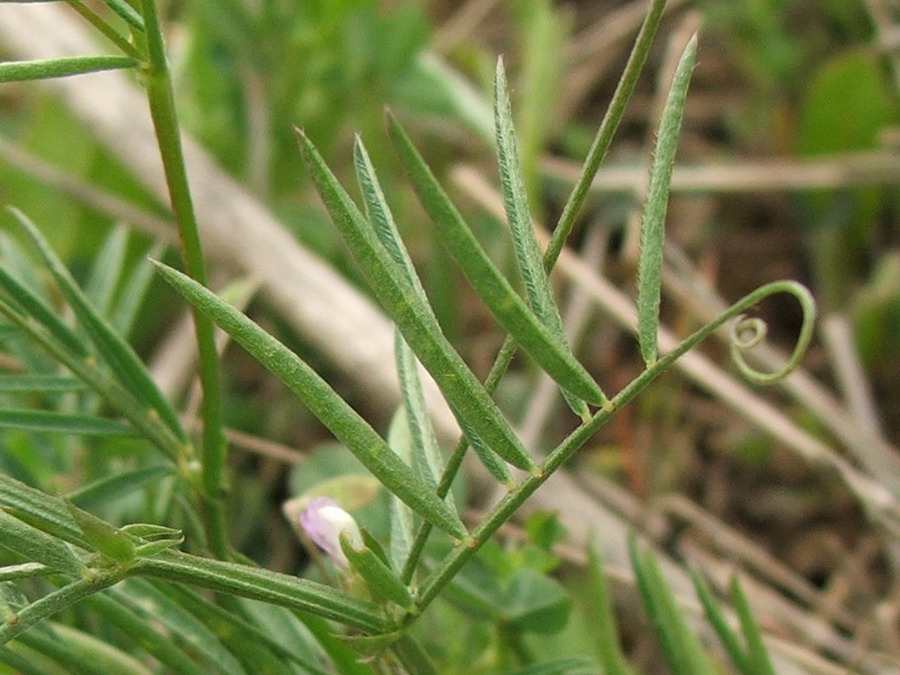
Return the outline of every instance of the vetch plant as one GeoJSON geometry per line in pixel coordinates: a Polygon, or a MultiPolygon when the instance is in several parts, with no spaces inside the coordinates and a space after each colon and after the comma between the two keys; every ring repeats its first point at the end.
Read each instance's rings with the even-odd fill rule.
{"type": "MultiPolygon", "coordinates": [[[[643,216],[637,298],[638,346],[646,368],[615,394],[580,363],[567,340],[548,279],[633,91],[665,4],[653,1],[621,80],[546,250],[539,247],[525,192],[503,63],[496,68],[494,110],[497,158],[503,199],[524,298],[494,263],[397,118],[388,112],[386,133],[438,239],[508,336],[486,381],[482,383],[443,332],[404,243],[363,139],[355,139],[352,158],[363,203],[359,206],[323,160],[313,140],[298,128],[299,154],[331,218],[397,331],[396,360],[404,400],[397,418],[407,442],[389,442],[301,357],[209,288],[180,141],[180,131],[156,2],[102,1],[109,13],[71,2],[122,54],[0,66],[0,81],[58,77],[113,68],[136,68],[149,101],[179,235],[184,272],[158,261],[154,269],[193,306],[200,365],[202,432],[195,439],[114,324],[115,312],[98,310],[24,213],[10,209],[73,316],[73,325],[60,319],[47,297],[0,267],[0,310],[10,330],[41,354],[30,382],[35,389],[80,388],[78,403],[70,412],[0,409],[2,425],[96,438],[139,436],[153,448],[154,462],[84,492],[56,497],[9,476],[0,476],[0,544],[20,561],[0,569],[5,587],[22,582],[32,597],[4,603],[0,642],[25,648],[0,650],[0,660],[18,668],[28,651],[47,647],[43,629],[63,631],[53,617],[85,605],[111,625],[134,631],[159,663],[175,672],[362,672],[357,653],[372,658],[382,672],[399,667],[416,674],[437,671],[414,632],[421,615],[460,578],[461,571],[539,488],[611,418],[688,351],[730,321],[736,321],[734,350],[741,372],[758,382],[775,381],[797,366],[810,341],[815,308],[808,290],[793,281],[772,282],[747,295],[666,353],[657,349],[664,226],[674,155],[698,42],[692,38],[681,56],[661,119],[643,216]],[[229,498],[219,370],[212,328],[217,325],[279,379],[390,493],[389,541],[379,542],[329,497],[314,497],[299,516],[299,525],[339,568],[361,578],[365,593],[262,569],[231,550],[225,504],[229,498]],[[580,423],[543,458],[525,446],[492,396],[518,348],[555,381],[580,423]],[[742,315],[776,292],[791,294],[803,309],[802,329],[790,359],[777,373],[758,373],[743,360],[743,351],[763,338],[762,323],[742,315]],[[506,494],[476,523],[466,522],[450,490],[470,446],[506,494]],[[160,512],[179,527],[138,522],[117,528],[86,509],[97,494],[135,494],[151,487],[167,504],[160,512]],[[419,364],[433,377],[462,431],[460,442],[445,460],[425,408],[419,364]],[[215,632],[253,635],[252,647],[223,650],[215,632]],[[147,603],[160,608],[157,632],[146,613],[147,603]],[[333,621],[348,630],[339,640],[333,621]]],[[[704,657],[684,626],[651,558],[634,548],[633,557],[644,602],[677,631],[660,633],[667,655],[680,672],[698,672],[704,657]]],[[[496,593],[513,601],[503,620],[511,642],[540,624],[542,600],[558,598],[552,582],[523,574],[496,593]]],[[[708,598],[703,602],[734,658],[749,668],[764,662],[762,642],[738,587],[734,588],[748,649],[744,651],[708,598]]],[[[86,634],[68,635],[51,658],[63,668],[77,663],[86,634]]],[[[625,672],[620,658],[606,664],[611,672],[625,672]]],[[[549,609],[557,620],[565,603],[553,602],[549,609]]],[[[143,277],[134,284],[137,297],[148,282],[143,277]]],[[[131,663],[119,649],[119,665],[131,663]]]]}

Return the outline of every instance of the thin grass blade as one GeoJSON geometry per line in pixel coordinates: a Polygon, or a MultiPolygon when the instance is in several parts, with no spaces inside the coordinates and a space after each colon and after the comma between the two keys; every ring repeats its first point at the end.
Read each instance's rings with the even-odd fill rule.
{"type": "Polygon", "coordinates": [[[348,246],[365,273],[379,299],[418,358],[435,380],[462,426],[467,425],[477,433],[488,447],[513,465],[526,470],[536,470],[535,466],[512,429],[484,388],[443,334],[431,310],[406,279],[406,274],[394,261],[372,232],[368,224],[307,137],[297,129],[301,152],[326,207],[348,246]]]}
{"type": "Polygon", "coordinates": [[[190,302],[230,335],[302,400],[314,415],[390,490],[428,521],[455,537],[467,537],[467,532],[456,514],[449,509],[407,465],[403,463],[371,426],[336,393],[324,380],[293,352],[243,314],[189,277],[161,263],[156,263],[163,278],[190,302]]]}
{"type": "Polygon", "coordinates": [[[146,368],[129,344],[120,337],[90,303],[77,283],[35,226],[21,211],[10,207],[10,212],[15,216],[36,247],[63,294],[102,356],[132,394],[142,400],[159,415],[169,429],[179,440],[187,442],[187,437],[176,413],[150,376],[146,368]]]}
{"type": "Polygon", "coordinates": [[[635,538],[631,537],[629,541],[630,554],[643,604],[650,618],[668,664],[675,675],[715,675],[716,672],[698,639],[687,623],[685,616],[667,582],[652,551],[639,549],[635,538]]]}
{"type": "Polygon", "coordinates": [[[731,592],[733,605],[738,616],[747,646],[747,656],[749,661],[747,673],[753,673],[753,675],[775,675],[775,671],[762,637],[758,623],[754,617],[748,600],[736,575],[731,581],[731,592]]]}
{"type": "Polygon", "coordinates": [[[697,594],[708,620],[715,631],[730,659],[739,671],[745,675],[751,675],[756,672],[752,667],[751,661],[740,640],[728,623],[706,582],[695,569],[691,571],[692,578],[697,594]]]}
{"type": "Polygon", "coordinates": [[[170,464],[145,467],[108,476],[101,479],[72,492],[68,496],[69,501],[83,509],[92,509],[133,494],[151,483],[173,475],[173,468],[170,464]]]}
{"type": "Polygon", "coordinates": [[[480,297],[501,324],[546,371],[563,387],[585,400],[600,405],[606,401],[604,393],[583,367],[526,306],[489,258],[396,119],[388,115],[389,131],[395,148],[424,208],[435,225],[444,245],[454,258],[480,297]]]}
{"type": "Polygon", "coordinates": [[[596,626],[597,650],[605,675],[633,675],[633,671],[623,653],[620,642],[613,608],[596,534],[594,532],[588,546],[588,581],[592,596],[596,626]]]}
{"type": "Polygon", "coordinates": [[[98,253],[94,258],[89,277],[84,286],[84,294],[92,306],[104,317],[109,317],[117,288],[125,270],[126,258],[129,241],[129,232],[124,226],[116,226],[104,240],[98,253]]]}
{"type": "MultiPolygon", "coordinates": [[[[532,311],[555,336],[561,344],[566,345],[566,338],[561,317],[543,263],[543,257],[534,231],[519,159],[506,78],[502,58],[497,61],[495,80],[495,97],[494,106],[496,138],[502,191],[507,218],[512,233],[513,247],[526,292],[526,298],[532,311]]],[[[587,403],[563,389],[564,397],[572,410],[584,420],[589,414],[587,403]]]]}
{"type": "Polygon", "coordinates": [[[688,43],[679,61],[661,118],[650,174],[647,199],[643,211],[640,236],[640,254],[638,274],[638,336],[641,355],[648,366],[656,362],[658,352],[657,335],[658,331],[665,224],[671,178],[688,87],[696,58],[697,39],[695,34],[688,43]]]}

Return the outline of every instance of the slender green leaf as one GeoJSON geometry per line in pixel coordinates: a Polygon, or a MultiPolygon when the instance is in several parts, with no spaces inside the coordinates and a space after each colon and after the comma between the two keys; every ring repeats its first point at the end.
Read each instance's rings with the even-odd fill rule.
{"type": "Polygon", "coordinates": [[[102,2],[131,26],[139,31],[143,31],[144,27],[143,20],[140,15],[132,6],[128,4],[127,0],[102,0],[102,2]]]}
{"type": "Polygon", "coordinates": [[[140,312],[144,301],[151,287],[151,283],[155,277],[155,269],[146,260],[160,258],[164,248],[161,244],[155,244],[143,257],[144,263],[134,267],[125,282],[119,296],[118,301],[110,317],[110,323],[119,334],[127,338],[131,333],[136,321],[140,316],[140,312]]]}
{"type": "Polygon", "coordinates": [[[186,442],[187,438],[178,417],[171,406],[150,376],[148,371],[130,345],[119,336],[108,323],[92,306],[68,270],[32,222],[19,209],[9,208],[11,212],[31,239],[71,307],[104,358],[129,391],[143,401],[159,415],[169,429],[179,440],[186,442]]]}
{"type": "Polygon", "coordinates": [[[642,215],[638,277],[638,335],[641,354],[646,364],[651,365],[656,361],[658,352],[657,337],[659,321],[660,296],[666,213],[668,204],[669,190],[687,92],[697,53],[697,39],[695,34],[688,43],[679,61],[661,118],[650,174],[647,198],[642,215]]]}
{"type": "Polygon", "coordinates": [[[38,562],[51,568],[80,578],[86,569],[78,559],[67,544],[9,514],[6,510],[0,509],[0,545],[33,562],[38,562]]]}
{"type": "Polygon", "coordinates": [[[588,561],[587,568],[589,585],[592,597],[592,614],[596,627],[597,650],[605,675],[632,675],[633,671],[623,653],[618,634],[617,626],[597,538],[593,531],[588,547],[588,561]]]}
{"type": "Polygon", "coordinates": [[[100,592],[122,580],[125,573],[120,569],[107,568],[94,571],[89,577],[80,578],[46,595],[17,612],[17,621],[3,623],[0,627],[0,646],[24,633],[34,625],[96,593],[100,592]]]}
{"type": "Polygon", "coordinates": [[[119,498],[133,494],[148,484],[169,476],[173,476],[173,468],[170,464],[145,467],[108,476],[82,487],[68,495],[69,500],[81,508],[88,509],[104,505],[119,498]]]}
{"type": "MultiPolygon", "coordinates": [[[[592,659],[585,657],[562,657],[529,666],[513,671],[508,675],[593,675],[598,672],[597,665],[592,659]]],[[[610,675],[610,671],[602,670],[603,675],[610,675]]]]}
{"type": "Polygon", "coordinates": [[[324,162],[312,143],[301,131],[297,130],[302,155],[332,218],[385,308],[394,320],[405,339],[437,383],[461,425],[473,429],[493,451],[512,464],[524,469],[535,470],[535,466],[509,424],[504,418],[481,384],[442,333],[431,310],[408,282],[405,273],[394,261],[372,232],[362,215],[324,162]]]}
{"type": "Polygon", "coordinates": [[[133,539],[109,523],[91,513],[66,502],[68,508],[73,518],[82,531],[87,541],[102,554],[110,558],[121,565],[128,565],[135,559],[135,547],[133,539]]]}
{"type": "MultiPolygon", "coordinates": [[[[143,616],[104,594],[98,594],[87,599],[85,604],[105,620],[118,629],[130,641],[134,642],[161,664],[181,675],[203,675],[209,672],[177,646],[177,642],[155,630],[154,626],[158,625],[160,621],[159,613],[155,612],[149,616],[143,616]]],[[[184,634],[178,634],[181,640],[184,634]]]]}
{"type": "MultiPolygon", "coordinates": [[[[366,214],[374,229],[376,236],[404,275],[417,296],[423,311],[427,316],[436,332],[440,332],[437,320],[399,233],[368,155],[360,139],[357,137],[354,150],[354,157],[357,175],[366,208],[366,214]]],[[[416,368],[408,365],[404,366],[403,351],[395,348],[401,384],[401,391],[410,416],[409,422],[416,441],[414,447],[425,455],[437,482],[440,472],[433,472],[440,463],[435,439],[423,436],[430,425],[430,418],[425,408],[423,395],[414,393],[418,376],[416,368]]],[[[479,457],[493,476],[506,485],[511,484],[511,477],[505,466],[478,436],[476,430],[456,413],[465,434],[479,457]]]]}
{"type": "MultiPolygon", "coordinates": [[[[40,563],[24,563],[16,565],[6,565],[0,568],[0,582],[6,582],[18,579],[46,576],[55,573],[53,569],[46,566],[40,563]]],[[[5,601],[0,592],[0,603],[5,601]]]]}
{"type": "Polygon", "coordinates": [[[750,659],[738,637],[729,625],[722,611],[718,605],[705,581],[696,570],[692,570],[692,579],[699,598],[709,621],[733,663],[743,675],[750,675],[756,672],[752,668],[750,659]]]}
{"type": "Polygon", "coordinates": [[[84,383],[70,376],[30,375],[1,375],[0,380],[0,392],[6,393],[19,392],[65,392],[76,391],[85,389],[84,383]]]}
{"type": "Polygon", "coordinates": [[[89,277],[84,287],[84,294],[92,306],[104,317],[109,317],[117,288],[125,270],[130,231],[121,225],[114,228],[105,239],[99,252],[94,258],[89,277]]]}
{"type": "Polygon", "coordinates": [[[385,621],[378,605],[351,596],[328,586],[311,581],[250,566],[194,556],[169,549],[153,557],[139,560],[131,572],[180,582],[192,586],[263,601],[308,612],[374,633],[386,630],[385,621]]]}
{"type": "Polygon", "coordinates": [[[59,318],[58,312],[46,304],[43,300],[13,277],[0,265],[0,288],[8,295],[8,300],[0,305],[4,315],[11,319],[13,310],[42,326],[71,353],[75,356],[83,359],[88,357],[89,353],[88,348],[79,336],[59,318]]]}
{"type": "Polygon", "coordinates": [[[715,670],[698,639],[687,623],[684,612],[679,606],[651,550],[640,550],[635,538],[631,536],[629,543],[631,558],[643,604],[650,618],[669,666],[676,675],[715,675],[715,670]]]}
{"type": "Polygon", "coordinates": [[[665,8],[666,0],[650,0],[647,12],[607,110],[595,135],[583,164],[581,172],[567,199],[544,256],[544,267],[549,270],[553,268],[574,224],[599,168],[609,148],[647,58],[665,8]]]}
{"type": "Polygon", "coordinates": [[[384,600],[392,601],[405,608],[410,608],[413,604],[413,600],[409,590],[379,556],[366,546],[359,549],[354,548],[345,532],[341,534],[340,543],[352,569],[361,576],[375,596],[384,600]]]}
{"type": "Polygon", "coordinates": [[[324,380],[293,352],[243,314],[223,301],[210,291],[185,275],[160,263],[156,263],[162,276],[192,304],[207,315],[246,349],[298,396],[313,413],[386,487],[427,520],[455,537],[467,537],[466,530],[459,519],[411,469],[399,459],[372,427],[335,392],[324,380]]]}
{"type": "Polygon", "coordinates": [[[19,81],[28,81],[64,77],[101,71],[134,68],[139,65],[139,61],[131,57],[98,55],[92,56],[59,57],[53,59],[33,61],[14,61],[0,63],[0,83],[19,81]]]}
{"type": "MultiPolygon", "coordinates": [[[[532,222],[519,160],[506,79],[502,59],[498,59],[496,68],[494,109],[498,159],[505,209],[512,234],[514,251],[526,293],[526,298],[532,311],[555,336],[560,343],[567,344],[561,317],[553,296],[532,222]]],[[[585,402],[564,389],[564,396],[571,409],[584,420],[590,412],[585,402]]]]}
{"type": "Polygon", "coordinates": [[[137,433],[132,426],[116,421],[91,416],[73,415],[49,411],[10,409],[0,409],[0,427],[16,428],[51,433],[57,433],[106,436],[133,436],[137,433]]]}
{"type": "MultiPolygon", "coordinates": [[[[389,507],[390,539],[389,547],[390,559],[396,568],[401,569],[410,551],[414,535],[414,520],[412,510],[394,495],[390,495],[389,507]]],[[[400,406],[393,417],[388,431],[387,440],[390,447],[408,465],[413,465],[413,442],[407,412],[405,406],[400,406]]],[[[402,337],[398,336],[397,340],[402,342],[402,337]]]]}
{"type": "Polygon", "coordinates": [[[244,675],[245,671],[209,625],[203,611],[197,606],[205,601],[199,599],[195,602],[186,601],[183,596],[176,598],[170,597],[172,591],[164,592],[156,587],[156,582],[140,579],[129,579],[110,591],[110,595],[119,604],[134,614],[146,624],[163,626],[169,634],[178,636],[178,642],[185,645],[194,658],[207,672],[212,671],[226,675],[244,675]]]}
{"type": "Polygon", "coordinates": [[[389,129],[395,148],[424,208],[435,225],[443,242],[481,298],[501,324],[546,371],[562,386],[587,401],[598,404],[604,403],[606,399],[599,387],[566,347],[560,343],[527,307],[489,258],[406,134],[395,119],[388,115],[389,129]]]}
{"type": "Polygon", "coordinates": [[[775,671],[762,637],[759,626],[753,615],[749,602],[741,586],[737,576],[733,576],[731,584],[732,601],[739,618],[745,640],[747,644],[747,654],[749,662],[746,673],[756,675],[775,675],[775,671]]]}
{"type": "Polygon", "coordinates": [[[34,527],[53,536],[86,549],[90,548],[85,539],[81,530],[75,522],[63,500],[40,491],[10,477],[0,474],[0,506],[34,527]]]}

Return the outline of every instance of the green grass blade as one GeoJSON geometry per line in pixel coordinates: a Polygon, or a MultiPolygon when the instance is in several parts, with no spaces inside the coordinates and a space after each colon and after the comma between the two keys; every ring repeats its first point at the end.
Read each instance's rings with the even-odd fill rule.
{"type": "MultiPolygon", "coordinates": [[[[561,317],[543,263],[543,257],[534,231],[519,159],[506,78],[502,59],[498,59],[496,68],[494,109],[496,139],[502,191],[507,218],[511,230],[515,255],[524,284],[528,303],[533,312],[554,335],[561,344],[566,345],[566,338],[561,317]]],[[[571,409],[584,420],[590,414],[586,403],[564,389],[564,396],[571,409]]]]}
{"type": "MultiPolygon", "coordinates": [[[[411,549],[414,536],[415,527],[412,510],[394,495],[391,495],[389,505],[390,540],[389,551],[390,559],[396,569],[401,569],[411,549]]],[[[405,407],[401,406],[394,415],[388,430],[387,440],[390,447],[407,464],[412,465],[414,456],[413,439],[405,407]]],[[[398,336],[397,340],[403,340],[398,336]]]]}
{"type": "Polygon", "coordinates": [[[0,427],[24,429],[42,432],[97,436],[133,436],[137,433],[132,426],[117,421],[89,416],[38,410],[18,409],[0,409],[0,427]]]}
{"type": "Polygon", "coordinates": [[[436,495],[387,445],[368,423],[354,410],[316,373],[294,353],[243,314],[189,277],[161,263],[156,263],[162,276],[192,304],[230,335],[302,400],[314,415],[390,490],[428,521],[455,537],[466,537],[467,533],[459,518],[436,495]]]}
{"type": "Polygon", "coordinates": [[[696,58],[697,39],[695,34],[688,43],[679,61],[661,118],[650,174],[647,199],[643,211],[640,236],[640,254],[638,274],[638,335],[640,350],[645,363],[650,366],[656,361],[658,353],[657,335],[658,331],[665,224],[670,184],[688,86],[696,58]]]}
{"type": "Polygon", "coordinates": [[[588,548],[588,562],[587,566],[589,587],[591,591],[593,612],[596,628],[597,650],[605,675],[633,675],[633,671],[624,655],[620,644],[614,612],[598,543],[596,539],[596,533],[592,533],[588,548]]]}
{"type": "Polygon", "coordinates": [[[10,212],[14,215],[31,239],[71,307],[98,349],[99,354],[108,362],[113,371],[132,394],[144,402],[158,414],[172,433],[180,440],[186,442],[187,437],[175,412],[150,376],[146,368],[132,348],[115,332],[109,324],[94,308],[67,269],[31,221],[19,210],[10,207],[10,212]]]}
{"type": "Polygon", "coordinates": [[[749,675],[775,675],[775,671],[762,637],[758,624],[753,615],[750,605],[736,575],[732,580],[731,585],[732,602],[739,619],[747,646],[748,668],[745,672],[749,675]]]}
{"type": "Polygon", "coordinates": [[[364,218],[327,166],[309,139],[298,129],[301,153],[333,221],[365,274],[377,296],[420,361],[433,377],[462,426],[468,426],[480,436],[484,443],[505,460],[522,469],[534,470],[535,466],[512,429],[484,388],[443,334],[430,308],[407,281],[406,274],[394,261],[372,232],[364,218]]]}
{"type": "Polygon", "coordinates": [[[53,59],[33,61],[15,61],[0,63],[0,83],[56,78],[109,70],[134,68],[139,65],[139,61],[131,57],[98,55],[92,56],[61,57],[53,59]]]}
{"type": "Polygon", "coordinates": [[[728,623],[711,592],[708,585],[696,570],[692,570],[692,577],[695,589],[706,614],[707,618],[736,668],[745,675],[751,675],[757,671],[752,670],[750,659],[739,639],[728,623]]]}
{"type": "Polygon", "coordinates": [[[445,246],[454,258],[478,294],[501,324],[523,347],[560,385],[586,401],[597,404],[605,402],[603,392],[581,365],[526,306],[488,257],[396,119],[388,115],[388,125],[394,146],[423,206],[434,224],[445,246]]]}
{"type": "Polygon", "coordinates": [[[650,617],[653,628],[659,639],[667,663],[675,675],[715,675],[715,670],[698,639],[692,631],[667,582],[652,551],[648,550],[640,550],[634,537],[629,540],[630,555],[645,609],[650,617]]]}

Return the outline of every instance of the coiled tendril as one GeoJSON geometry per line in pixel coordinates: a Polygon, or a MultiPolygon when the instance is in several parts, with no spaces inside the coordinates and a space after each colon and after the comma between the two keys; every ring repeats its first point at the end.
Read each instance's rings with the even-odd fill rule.
{"type": "Polygon", "coordinates": [[[732,358],[737,368],[746,379],[758,384],[771,384],[785,377],[800,364],[812,338],[816,311],[815,301],[808,290],[800,284],[792,281],[778,281],[763,286],[743,298],[724,312],[719,318],[726,321],[730,315],[737,314],[732,325],[730,344],[732,358]],[[764,341],[768,331],[766,322],[757,317],[749,317],[743,314],[744,310],[768,297],[784,291],[794,296],[801,305],[803,318],[799,336],[792,352],[784,366],[772,373],[763,372],[752,367],[745,359],[745,354],[764,341]]]}

